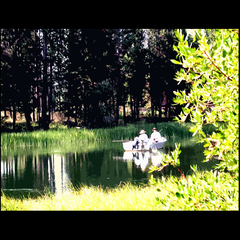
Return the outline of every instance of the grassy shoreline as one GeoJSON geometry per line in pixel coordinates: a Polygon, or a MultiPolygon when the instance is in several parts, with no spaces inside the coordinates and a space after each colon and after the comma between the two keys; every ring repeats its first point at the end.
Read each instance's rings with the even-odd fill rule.
{"type": "MultiPolygon", "coordinates": [[[[151,184],[138,185],[130,183],[122,183],[114,188],[106,188],[91,186],[72,187],[66,192],[61,195],[54,195],[47,193],[33,197],[26,195],[11,196],[1,192],[1,210],[239,210],[239,181],[238,173],[221,173],[204,171],[200,172],[194,170],[193,174],[187,176],[188,184],[185,179],[172,176],[166,177],[163,176],[158,182],[151,180],[151,184]]],[[[89,147],[97,145],[99,141],[103,142],[118,139],[132,139],[137,135],[141,129],[145,129],[149,137],[154,126],[161,130],[161,135],[167,138],[169,143],[183,139],[190,141],[195,140],[189,130],[193,123],[182,123],[172,122],[152,124],[150,123],[141,122],[136,124],[129,124],[126,126],[118,126],[113,128],[103,129],[98,129],[54,128],[47,131],[41,131],[14,133],[1,133],[1,153],[7,152],[10,148],[19,151],[19,149],[24,150],[28,145],[32,145],[34,149],[43,149],[46,145],[50,148],[57,144],[73,145],[73,142],[83,143],[81,147],[87,144],[89,147]]],[[[209,132],[213,130],[212,126],[208,126],[204,131],[209,132]]]]}
{"type": "Polygon", "coordinates": [[[72,128],[68,129],[64,128],[53,128],[47,131],[34,131],[30,132],[10,133],[1,133],[1,148],[16,147],[37,146],[45,146],[51,144],[56,144],[76,142],[83,143],[102,141],[119,140],[127,139],[128,140],[132,139],[139,134],[140,130],[144,129],[149,137],[152,132],[152,128],[156,126],[160,132],[161,129],[161,135],[167,138],[172,137],[190,138],[193,134],[188,131],[192,123],[182,123],[182,124],[175,122],[164,122],[155,124],[151,123],[146,123],[142,122],[137,124],[129,124],[125,126],[118,126],[111,128],[89,129],[82,129],[72,128]]]}
{"type": "Polygon", "coordinates": [[[89,186],[81,186],[77,188],[70,187],[70,190],[60,195],[53,195],[49,193],[33,198],[28,197],[16,198],[7,196],[2,193],[1,200],[1,210],[239,210],[238,200],[239,188],[239,184],[237,180],[238,176],[233,176],[229,173],[219,173],[216,177],[216,173],[212,172],[196,172],[192,175],[187,176],[188,181],[193,184],[193,188],[182,188],[187,184],[185,179],[172,176],[159,180],[153,184],[138,185],[129,183],[121,184],[117,187],[104,189],[100,187],[89,186]]]}

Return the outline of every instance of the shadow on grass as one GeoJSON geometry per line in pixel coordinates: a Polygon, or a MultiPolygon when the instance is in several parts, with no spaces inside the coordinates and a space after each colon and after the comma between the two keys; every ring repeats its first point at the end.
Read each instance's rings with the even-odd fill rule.
{"type": "Polygon", "coordinates": [[[21,189],[1,189],[1,196],[5,195],[8,198],[18,199],[21,200],[30,198],[34,199],[39,197],[43,195],[44,194],[37,190],[21,189]]]}

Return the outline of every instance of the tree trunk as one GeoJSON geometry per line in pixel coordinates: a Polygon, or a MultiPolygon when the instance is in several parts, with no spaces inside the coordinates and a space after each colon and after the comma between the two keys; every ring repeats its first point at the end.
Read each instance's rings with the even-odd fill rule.
{"type": "Polygon", "coordinates": [[[46,31],[43,31],[43,85],[42,102],[42,117],[44,131],[45,130],[49,129],[49,122],[47,118],[48,118],[47,113],[47,99],[46,99],[48,91],[47,78],[47,61],[46,57],[47,49],[47,44],[46,40],[47,36],[46,31]]]}
{"type": "Polygon", "coordinates": [[[41,126],[40,119],[41,107],[41,103],[40,90],[41,74],[41,70],[40,63],[38,67],[37,69],[38,69],[37,84],[37,104],[38,102],[37,111],[37,122],[39,123],[39,127],[41,126]]]}
{"type": "Polygon", "coordinates": [[[67,127],[69,130],[69,126],[70,112],[70,104],[68,102],[68,108],[67,121],[67,127]]]}
{"type": "Polygon", "coordinates": [[[159,120],[162,121],[162,102],[163,100],[161,96],[160,95],[159,102],[159,120]]]}
{"type": "Polygon", "coordinates": [[[137,121],[139,118],[139,102],[138,97],[135,97],[134,101],[135,109],[135,120],[137,121]]]}
{"type": "Polygon", "coordinates": [[[14,100],[13,102],[13,131],[17,130],[16,129],[15,127],[16,119],[16,108],[14,100]]]}
{"type": "Polygon", "coordinates": [[[32,119],[34,123],[35,121],[35,108],[33,108],[33,118],[32,119]]]}
{"type": "Polygon", "coordinates": [[[168,101],[169,107],[168,114],[169,112],[169,120],[172,114],[171,111],[171,106],[170,101],[168,101]]]}
{"type": "Polygon", "coordinates": [[[50,63],[50,86],[49,101],[49,112],[51,122],[53,119],[53,111],[52,96],[52,87],[53,83],[52,78],[53,73],[52,72],[53,60],[51,56],[50,63]]]}
{"type": "MultiPolygon", "coordinates": [[[[9,111],[10,115],[10,118],[13,118],[12,113],[11,107],[10,107],[9,111]]],[[[13,104],[15,104],[14,102],[13,104]]]]}
{"type": "Polygon", "coordinates": [[[125,121],[126,117],[126,110],[125,103],[125,99],[124,97],[123,108],[123,121],[124,125],[126,125],[125,121]]]}
{"type": "Polygon", "coordinates": [[[131,117],[133,121],[134,118],[134,105],[132,96],[130,94],[130,99],[131,113],[131,117]]]}
{"type": "Polygon", "coordinates": [[[25,105],[24,110],[25,117],[27,125],[27,129],[30,130],[31,130],[31,112],[30,107],[28,103],[23,104],[25,105]]]}
{"type": "Polygon", "coordinates": [[[78,106],[75,106],[75,123],[77,127],[77,120],[78,110],[78,106]]]}
{"type": "Polygon", "coordinates": [[[154,108],[153,97],[151,97],[151,112],[152,120],[154,117],[154,108]]]}
{"type": "Polygon", "coordinates": [[[37,120],[39,124],[40,127],[41,125],[40,120],[41,118],[40,114],[41,116],[41,97],[39,95],[39,91],[38,94],[38,102],[39,106],[37,108],[37,120]]]}
{"type": "Polygon", "coordinates": [[[170,107],[169,100],[167,97],[166,110],[166,116],[169,121],[170,115],[170,107]]]}
{"type": "Polygon", "coordinates": [[[119,114],[119,98],[117,93],[116,109],[116,121],[118,124],[119,114]]]}

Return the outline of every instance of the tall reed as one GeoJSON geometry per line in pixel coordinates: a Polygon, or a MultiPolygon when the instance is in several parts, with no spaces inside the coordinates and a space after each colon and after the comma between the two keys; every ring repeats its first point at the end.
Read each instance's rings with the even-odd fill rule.
{"type": "Polygon", "coordinates": [[[35,146],[44,146],[50,144],[54,144],[69,143],[74,142],[85,143],[99,141],[124,140],[129,140],[134,139],[135,136],[138,136],[141,129],[145,130],[147,135],[150,137],[153,127],[157,127],[163,137],[165,137],[168,139],[172,137],[189,138],[193,135],[189,131],[189,129],[191,124],[189,123],[180,124],[175,122],[159,123],[155,124],[151,123],[140,122],[135,124],[128,124],[125,126],[118,126],[111,128],[89,129],[75,129],[77,128],[63,129],[59,128],[46,131],[21,132],[19,133],[1,133],[1,147],[3,148],[21,146],[25,147],[30,145],[35,146]]]}

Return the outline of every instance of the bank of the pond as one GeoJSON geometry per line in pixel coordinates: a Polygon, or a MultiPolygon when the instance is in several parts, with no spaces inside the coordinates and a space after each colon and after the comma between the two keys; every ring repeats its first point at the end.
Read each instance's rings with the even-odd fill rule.
{"type": "Polygon", "coordinates": [[[115,188],[108,188],[104,189],[100,187],[89,186],[82,186],[79,188],[73,188],[61,195],[56,195],[46,194],[35,198],[25,197],[16,198],[7,196],[2,193],[1,200],[1,210],[239,210],[239,190],[238,175],[233,176],[229,173],[221,173],[217,174],[212,172],[197,172],[192,175],[187,176],[188,184],[185,179],[173,177],[163,178],[157,182],[152,181],[152,184],[140,185],[136,185],[128,183],[119,185],[115,188]]]}
{"type": "Polygon", "coordinates": [[[110,140],[115,140],[132,139],[139,134],[140,130],[144,129],[149,137],[152,132],[152,128],[156,126],[160,132],[161,129],[161,135],[169,139],[171,137],[176,137],[183,138],[190,137],[193,135],[189,131],[190,127],[192,123],[163,122],[155,124],[151,123],[140,122],[136,124],[128,124],[125,126],[118,126],[111,128],[89,129],[79,129],[75,128],[65,129],[60,128],[54,129],[54,128],[47,131],[34,131],[30,132],[10,133],[1,133],[1,148],[15,147],[36,146],[45,146],[51,144],[56,144],[76,142],[92,142],[110,140]]]}

